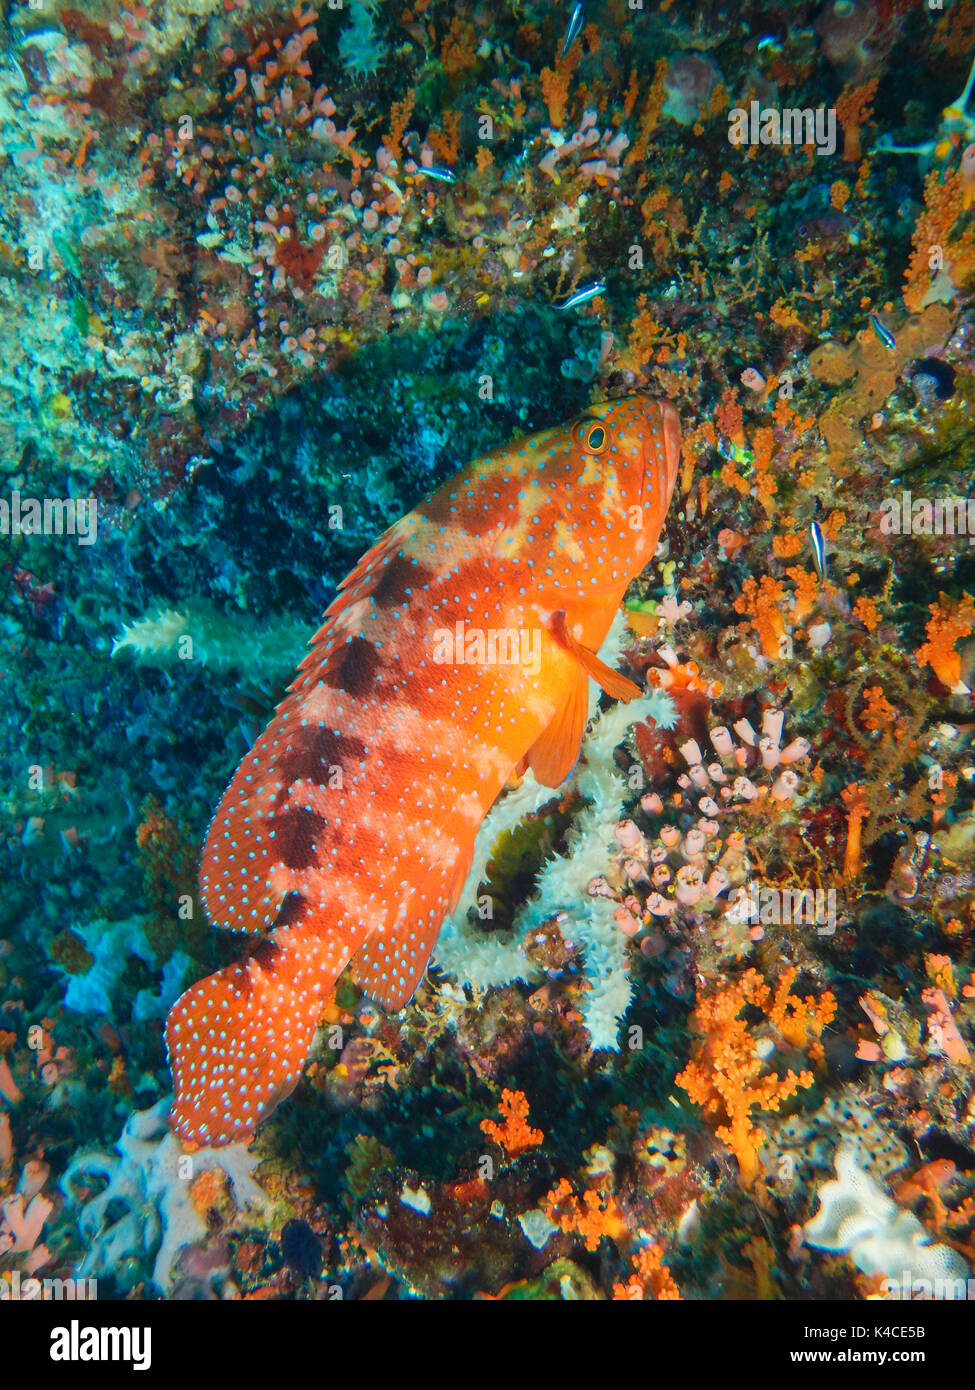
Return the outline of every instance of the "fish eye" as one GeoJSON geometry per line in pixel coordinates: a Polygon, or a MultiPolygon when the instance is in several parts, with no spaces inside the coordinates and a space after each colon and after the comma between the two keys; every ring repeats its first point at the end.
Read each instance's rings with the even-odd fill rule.
{"type": "Polygon", "coordinates": [[[589,426],[583,426],[581,433],[581,442],[588,453],[601,454],[610,446],[610,432],[603,423],[596,423],[589,426]]]}

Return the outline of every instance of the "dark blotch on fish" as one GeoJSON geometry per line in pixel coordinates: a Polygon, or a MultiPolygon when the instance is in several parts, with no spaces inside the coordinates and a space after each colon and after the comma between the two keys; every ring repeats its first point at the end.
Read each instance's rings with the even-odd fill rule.
{"type": "Polygon", "coordinates": [[[380,657],[375,645],[357,634],[339,648],[334,659],[323,673],[322,680],[324,684],[358,698],[374,691],[377,672],[381,665],[380,657]]]}
{"type": "Polygon", "coordinates": [[[412,592],[427,587],[435,578],[434,570],[420,564],[415,558],[399,553],[391,558],[377,577],[377,582],[371,592],[375,603],[381,607],[395,607],[403,603],[412,592]]]}
{"type": "Polygon", "coordinates": [[[316,842],[326,824],[325,819],[307,807],[292,807],[276,813],[273,821],[274,843],[273,848],[282,863],[295,872],[309,868],[316,860],[317,850],[316,842]]]}

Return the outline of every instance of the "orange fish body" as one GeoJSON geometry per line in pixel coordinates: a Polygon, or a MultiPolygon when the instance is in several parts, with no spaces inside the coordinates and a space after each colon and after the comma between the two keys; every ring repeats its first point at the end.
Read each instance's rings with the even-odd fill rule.
{"type": "Polygon", "coordinates": [[[348,962],[366,993],[392,1011],[403,1007],[418,986],[444,917],[453,909],[466,881],[478,827],[514,772],[531,766],[540,783],[559,786],[575,762],[587,719],[589,675],[617,698],[630,699],[639,689],[596,657],[629,583],[652,558],[676,479],[680,449],[680,423],[672,405],[636,396],[594,407],[572,425],[543,432],[474,461],[387,531],[344,581],[275,717],[237,770],[211,823],[203,852],[201,883],[206,910],[217,926],[263,936],[252,955],[191,987],[172,1007],[165,1030],[175,1085],[172,1126],[183,1138],[214,1145],[245,1137],[297,1083],[324,1005],[348,962]]]}

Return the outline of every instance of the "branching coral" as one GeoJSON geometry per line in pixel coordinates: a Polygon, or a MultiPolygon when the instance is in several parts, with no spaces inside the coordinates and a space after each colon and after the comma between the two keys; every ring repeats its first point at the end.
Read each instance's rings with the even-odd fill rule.
{"type": "Polygon", "coordinates": [[[378,0],[350,0],[349,20],[341,32],[338,43],[339,55],[346,71],[353,77],[366,77],[376,72],[386,57],[386,46],[377,33],[374,13],[378,0]]]}
{"type": "Polygon", "coordinates": [[[475,895],[500,833],[551,800],[551,790],[539,787],[529,772],[519,788],[507,794],[486,820],[476,843],[474,863],[464,899],[441,930],[435,953],[440,967],[483,990],[518,979],[538,979],[538,969],[524,956],[524,943],[543,923],[557,916],[562,937],[581,947],[587,991],[580,1005],[593,1048],[617,1048],[618,1024],[627,1011],[631,997],[624,938],[618,929],[613,903],[589,897],[588,884],[605,866],[624,790],[611,753],[635,719],[667,716],[668,698],[659,693],[637,704],[617,707],[599,717],[583,745],[584,764],[573,780],[580,794],[591,799],[568,832],[566,856],[553,857],[538,875],[536,893],[518,912],[512,933],[481,933],[467,921],[467,910],[476,911],[475,895]]]}
{"type": "Polygon", "coordinates": [[[537,1146],[543,1142],[544,1136],[543,1132],[530,1126],[528,1122],[529,1104],[523,1092],[504,1089],[499,1107],[502,1119],[501,1123],[488,1119],[481,1122],[481,1129],[512,1158],[529,1149],[537,1146]]]}
{"type": "Polygon", "coordinates": [[[788,1070],[783,1077],[767,1071],[751,1031],[740,1016],[747,1005],[765,1011],[772,1025],[784,1024],[793,1036],[813,1030],[815,1047],[820,1033],[835,1011],[835,1001],[827,993],[817,1004],[810,997],[801,1003],[790,997],[791,978],[785,990],[777,989],[774,995],[758,971],[750,969],[739,978],[698,999],[694,1017],[695,1031],[700,1035],[688,1065],[675,1081],[705,1113],[720,1120],[715,1133],[734,1152],[743,1184],[749,1187],[759,1175],[759,1151],[765,1139],[762,1131],[753,1122],[756,1115],[776,1110],[800,1089],[813,1086],[813,1072],[788,1070]]]}
{"type": "Polygon", "coordinates": [[[931,1245],[924,1227],[912,1212],[899,1207],[858,1164],[854,1146],[845,1144],[836,1150],[836,1180],[825,1183],[819,1190],[820,1209],[804,1228],[805,1243],[823,1250],[846,1253],[856,1267],[868,1275],[884,1276],[886,1292],[915,1285],[921,1289],[932,1280],[942,1281],[937,1297],[964,1297],[970,1270],[962,1257],[947,1244],[931,1245]]]}
{"type": "Polygon", "coordinates": [[[942,593],[938,602],[929,605],[930,616],[926,629],[927,641],[915,652],[919,664],[930,666],[940,682],[954,692],[964,694],[968,693],[968,686],[961,680],[961,655],[956,649],[957,642],[962,638],[970,635],[975,627],[975,599],[966,593],[956,604],[942,593]]]}
{"type": "Polygon", "coordinates": [[[243,673],[258,681],[290,672],[294,667],[309,636],[310,624],[298,618],[285,617],[266,625],[246,614],[231,615],[221,612],[204,602],[185,604],[181,609],[164,609],[124,626],[112,646],[112,656],[129,648],[144,665],[172,666],[182,661],[199,663],[218,672],[234,671],[243,673]]]}

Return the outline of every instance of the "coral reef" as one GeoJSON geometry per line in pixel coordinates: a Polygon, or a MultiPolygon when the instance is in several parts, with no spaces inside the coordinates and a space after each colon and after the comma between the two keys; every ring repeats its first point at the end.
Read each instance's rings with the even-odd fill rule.
{"type": "MultiPolygon", "coordinates": [[[[44,0],[0,9],[0,874],[0,1297],[56,1297],[70,1279],[104,1299],[737,1301],[875,1307],[927,1281],[956,1296],[975,1260],[975,508],[969,503],[975,382],[975,5],[813,0],[761,5],[321,0],[44,0]],[[636,392],[677,406],[683,437],[671,511],[601,654],[629,704],[592,688],[580,759],[559,788],[515,777],[482,823],[469,876],[412,1001],[384,1010],[350,971],[325,1000],[312,1054],[291,1098],[242,1146],[191,1150],[171,1135],[164,1017],[181,990],[238,959],[248,943],[210,931],[198,876],[205,831],[234,768],[273,716],[320,617],[364,552],[459,466],[636,392]]],[[[402,835],[377,821],[361,850],[364,913],[371,866],[400,861],[402,835]]],[[[626,520],[606,569],[644,553],[626,520]]],[[[438,753],[414,711],[405,738],[438,753]]],[[[549,562],[571,583],[571,547],[549,562]]]]}

